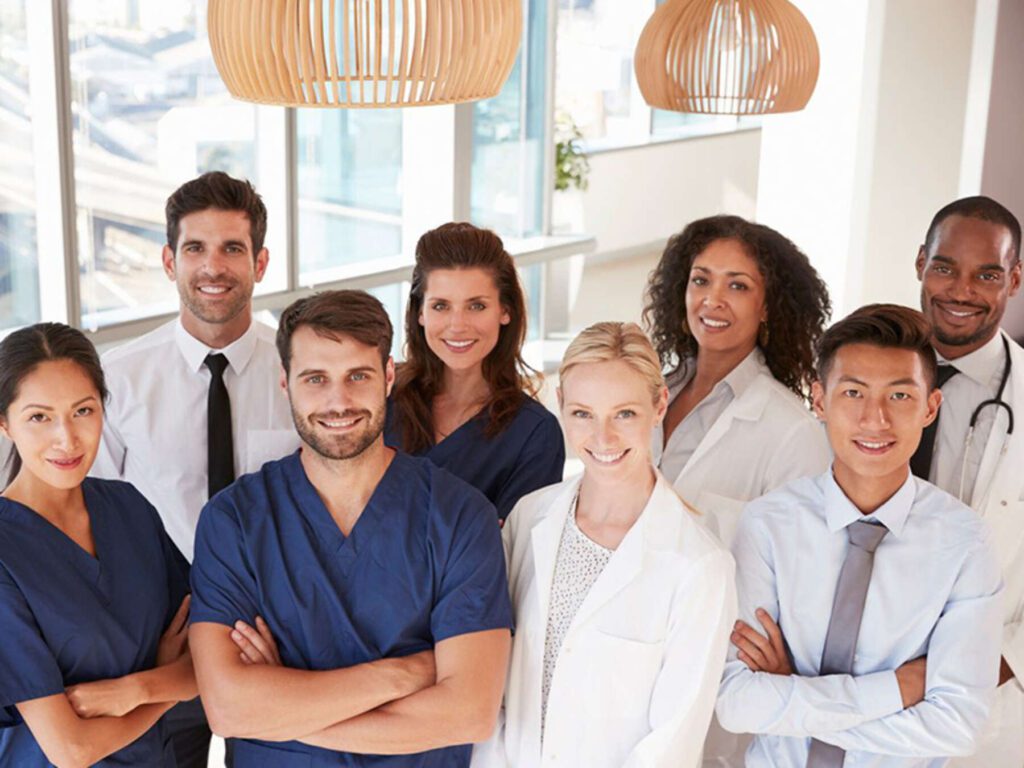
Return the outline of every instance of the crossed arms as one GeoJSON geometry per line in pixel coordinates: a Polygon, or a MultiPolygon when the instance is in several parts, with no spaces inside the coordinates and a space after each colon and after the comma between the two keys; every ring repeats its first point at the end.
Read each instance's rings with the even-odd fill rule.
{"type": "Polygon", "coordinates": [[[895,669],[860,675],[801,676],[793,672],[777,622],[780,611],[771,554],[749,525],[741,525],[733,548],[739,568],[740,615],[747,621],[738,623],[715,709],[722,725],[730,731],[796,737],[813,737],[842,748],[901,756],[965,755],[975,751],[977,735],[986,720],[996,680],[1001,612],[998,571],[982,549],[967,559],[929,639],[926,659],[914,660],[895,669]],[[763,627],[763,635],[752,627],[763,627]]]}
{"type": "Polygon", "coordinates": [[[177,702],[195,698],[197,691],[187,641],[187,615],[189,599],[185,598],[161,639],[155,668],[114,679],[97,681],[69,687],[65,692],[17,703],[17,709],[48,760],[59,768],[77,768],[91,765],[132,743],[154,726],[161,716],[177,702]]]}
{"type": "Polygon", "coordinates": [[[438,642],[434,650],[407,657],[383,659],[346,668],[323,671],[292,670],[282,665],[273,638],[261,619],[254,628],[239,622],[234,629],[217,623],[196,623],[190,630],[197,679],[212,730],[222,736],[277,741],[296,741],[336,751],[377,754],[404,754],[485,740],[494,728],[506,674],[511,635],[507,629],[481,631],[452,637],[438,642]]]}

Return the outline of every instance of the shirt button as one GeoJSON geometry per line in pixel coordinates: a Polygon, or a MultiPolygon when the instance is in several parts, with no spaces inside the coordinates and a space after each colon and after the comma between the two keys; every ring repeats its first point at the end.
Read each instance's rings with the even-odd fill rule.
{"type": "Polygon", "coordinates": [[[1008,504],[1009,503],[1005,500],[1003,500],[999,503],[1001,503],[1001,506],[1006,507],[1008,504]]]}

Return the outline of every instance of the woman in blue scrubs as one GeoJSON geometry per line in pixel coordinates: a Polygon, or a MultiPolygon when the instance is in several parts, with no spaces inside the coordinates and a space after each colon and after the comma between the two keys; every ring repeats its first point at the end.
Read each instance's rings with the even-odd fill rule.
{"type": "Polygon", "coordinates": [[[173,767],[175,761],[157,720],[175,703],[197,695],[186,639],[188,566],[165,533],[155,509],[129,484],[87,478],[101,438],[105,386],[99,359],[89,341],[78,331],[60,324],[46,323],[19,330],[0,342],[0,431],[14,443],[10,479],[0,498],[0,764],[29,768],[56,765],[173,767]]]}
{"type": "Polygon", "coordinates": [[[530,369],[520,356],[526,333],[526,303],[514,263],[497,234],[465,223],[448,223],[423,235],[418,244],[406,319],[406,362],[399,366],[385,434],[386,443],[412,454],[424,456],[482,491],[495,506],[501,521],[523,495],[561,480],[565,458],[563,437],[556,417],[535,399],[536,390],[530,369]]]}

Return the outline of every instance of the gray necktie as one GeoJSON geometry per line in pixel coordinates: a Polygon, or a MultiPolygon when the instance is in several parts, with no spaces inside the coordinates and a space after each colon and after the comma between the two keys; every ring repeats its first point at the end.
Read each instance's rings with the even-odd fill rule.
{"type": "MultiPolygon", "coordinates": [[[[820,675],[849,674],[852,670],[856,646],[873,565],[874,552],[888,531],[884,526],[860,520],[851,524],[846,528],[850,545],[840,573],[825,641],[820,670],[820,675]]],[[[806,768],[842,768],[845,756],[845,750],[812,738],[806,768]]]]}

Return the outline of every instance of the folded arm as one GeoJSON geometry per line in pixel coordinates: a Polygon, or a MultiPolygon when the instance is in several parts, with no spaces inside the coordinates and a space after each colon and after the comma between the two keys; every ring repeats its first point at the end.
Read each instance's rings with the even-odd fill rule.
{"type": "Polygon", "coordinates": [[[311,671],[244,662],[227,626],[208,622],[194,624],[189,631],[198,685],[212,730],[221,736],[281,741],[298,739],[407,695],[433,682],[433,665],[428,653],[397,659],[385,659],[337,670],[311,671]]]}
{"type": "MultiPolygon", "coordinates": [[[[770,734],[799,737],[817,736],[824,732],[844,730],[902,710],[903,704],[895,672],[885,671],[858,677],[843,675],[804,677],[753,671],[739,655],[739,649],[732,645],[721,683],[716,709],[721,725],[727,730],[738,733],[770,734]]],[[[732,547],[736,558],[740,618],[751,627],[761,626],[756,610],[762,609],[773,622],[778,622],[780,613],[772,550],[767,536],[760,532],[761,520],[744,516],[732,547]]]]}
{"type": "Polygon", "coordinates": [[[976,749],[978,736],[987,719],[998,678],[1002,619],[1002,595],[1001,580],[994,554],[986,548],[979,547],[966,561],[929,641],[926,692],[921,702],[905,710],[844,731],[819,735],[822,740],[848,750],[863,750],[907,757],[940,755],[947,756],[969,755],[976,749]]]}
{"type": "Polygon", "coordinates": [[[307,744],[334,750],[366,754],[409,754],[450,746],[485,741],[494,730],[506,676],[511,640],[509,629],[500,629],[471,633],[442,640],[435,648],[437,683],[408,696],[300,739],[307,744]]]}
{"type": "Polygon", "coordinates": [[[65,694],[58,694],[19,703],[17,709],[48,760],[59,768],[75,768],[89,766],[130,744],[147,732],[172,705],[168,703],[141,706],[122,717],[81,718],[77,715],[65,694]]]}

